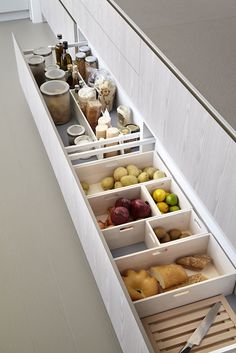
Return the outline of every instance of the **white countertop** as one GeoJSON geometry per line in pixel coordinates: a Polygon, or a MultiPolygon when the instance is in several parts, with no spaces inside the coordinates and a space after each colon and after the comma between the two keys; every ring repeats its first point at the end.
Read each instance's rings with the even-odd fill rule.
{"type": "Polygon", "coordinates": [[[142,32],[147,36],[150,42],[157,46],[160,50],[187,79],[206,99],[222,116],[232,127],[236,131],[236,101],[235,97],[236,87],[236,4],[235,0],[150,0],[146,1],[138,0],[108,0],[115,4],[115,7],[120,8],[135,25],[142,32]]]}

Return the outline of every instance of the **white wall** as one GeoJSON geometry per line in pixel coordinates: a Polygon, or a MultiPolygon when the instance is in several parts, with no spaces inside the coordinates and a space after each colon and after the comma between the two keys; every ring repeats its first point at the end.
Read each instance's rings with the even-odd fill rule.
{"type": "Polygon", "coordinates": [[[0,13],[8,12],[12,12],[28,10],[29,9],[29,5],[28,0],[1,0],[0,3],[0,13]]]}

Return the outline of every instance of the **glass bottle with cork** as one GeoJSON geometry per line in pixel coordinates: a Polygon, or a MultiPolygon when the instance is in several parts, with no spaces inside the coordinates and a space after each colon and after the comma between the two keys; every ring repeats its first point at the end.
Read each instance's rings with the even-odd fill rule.
{"type": "Polygon", "coordinates": [[[72,64],[72,60],[71,56],[67,51],[68,47],[68,43],[67,41],[63,41],[63,51],[61,57],[60,64],[60,68],[65,71],[67,71],[67,65],[72,64]]]}

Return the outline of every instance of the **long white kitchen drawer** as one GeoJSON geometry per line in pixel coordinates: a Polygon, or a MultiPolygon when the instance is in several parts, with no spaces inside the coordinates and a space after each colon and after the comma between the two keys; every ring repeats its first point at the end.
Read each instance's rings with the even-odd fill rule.
{"type": "MultiPolygon", "coordinates": [[[[147,220],[150,232],[152,227],[152,222],[166,218],[171,216],[162,216],[158,211],[154,202],[151,197],[152,188],[160,185],[165,188],[165,183],[175,191],[180,191],[183,208],[186,212],[192,212],[191,205],[185,197],[183,192],[175,182],[164,163],[157,156],[153,157],[152,152],[140,154],[137,152],[129,156],[123,156],[108,159],[105,163],[120,163],[131,157],[140,161],[146,159],[159,163],[166,171],[167,177],[159,181],[151,181],[150,183],[133,186],[94,195],[85,195],[79,180],[86,167],[94,171],[92,161],[82,167],[73,165],[69,154],[65,147],[27,64],[23,53],[20,49],[14,37],[13,37],[20,82],[46,150],[81,242],[85,252],[92,271],[124,353],[136,352],[141,353],[152,353],[153,349],[141,322],[140,317],[160,311],[158,303],[163,304],[163,311],[170,306],[163,303],[169,302],[170,293],[159,296],[136,303],[132,302],[127,292],[120,273],[129,265],[136,266],[133,259],[141,266],[145,266],[146,261],[142,262],[150,252],[163,262],[163,258],[168,252],[171,262],[177,256],[188,253],[186,245],[193,246],[196,251],[206,251],[213,257],[215,266],[215,276],[204,283],[194,285],[188,289],[190,294],[186,296],[187,300],[182,300],[183,296],[179,296],[173,302],[174,307],[217,294],[232,294],[235,281],[235,269],[226,255],[212,235],[200,234],[186,240],[166,245],[153,242],[153,248],[114,259],[106,236],[109,230],[101,231],[97,223],[97,204],[105,208],[110,207],[109,202],[105,204],[105,198],[110,195],[119,197],[129,193],[130,197],[146,196],[152,204],[153,215],[147,220]],[[211,292],[207,291],[211,286],[211,292]]],[[[135,227],[139,223],[138,232],[142,231],[146,225],[142,219],[133,223],[135,227]]],[[[121,229],[120,225],[110,230],[118,236],[121,229]]],[[[99,161],[93,164],[99,167],[105,161],[99,161]]],[[[174,215],[181,214],[185,211],[181,210],[172,214],[174,215]]],[[[89,180],[96,183],[98,179],[89,180]]],[[[120,144],[122,150],[125,144],[120,144]]],[[[149,245],[152,238],[147,241],[149,245]]],[[[204,228],[203,233],[208,229],[204,228]]]]}

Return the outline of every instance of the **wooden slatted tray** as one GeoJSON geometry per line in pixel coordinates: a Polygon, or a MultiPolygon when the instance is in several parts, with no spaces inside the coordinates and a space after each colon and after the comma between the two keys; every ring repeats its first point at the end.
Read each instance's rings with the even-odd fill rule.
{"type": "Polygon", "coordinates": [[[213,351],[230,345],[236,343],[236,317],[224,296],[217,296],[197,302],[164,312],[147,317],[141,320],[156,353],[178,353],[183,346],[205,316],[212,305],[217,302],[221,302],[221,306],[219,312],[214,321],[207,334],[199,346],[194,347],[192,351],[202,353],[208,353],[213,351]]]}

